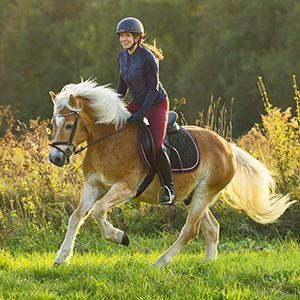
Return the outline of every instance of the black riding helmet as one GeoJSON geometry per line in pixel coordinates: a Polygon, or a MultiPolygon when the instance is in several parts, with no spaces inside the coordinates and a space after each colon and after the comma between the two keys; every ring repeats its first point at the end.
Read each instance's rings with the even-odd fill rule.
{"type": "Polygon", "coordinates": [[[128,32],[134,34],[132,35],[136,35],[140,34],[144,35],[144,27],[142,23],[136,18],[132,17],[128,17],[123,19],[118,23],[116,30],[116,34],[119,34],[124,32],[128,32]]]}

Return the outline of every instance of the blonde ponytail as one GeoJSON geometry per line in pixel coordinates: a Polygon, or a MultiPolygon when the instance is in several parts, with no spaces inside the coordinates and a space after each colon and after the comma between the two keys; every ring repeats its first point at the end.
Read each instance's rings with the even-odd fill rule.
{"type": "Polygon", "coordinates": [[[146,48],[150,51],[157,57],[159,61],[161,61],[165,58],[164,57],[162,49],[158,49],[156,46],[156,39],[153,40],[153,45],[152,45],[148,43],[143,39],[142,38],[139,42],[142,46],[146,48]]]}

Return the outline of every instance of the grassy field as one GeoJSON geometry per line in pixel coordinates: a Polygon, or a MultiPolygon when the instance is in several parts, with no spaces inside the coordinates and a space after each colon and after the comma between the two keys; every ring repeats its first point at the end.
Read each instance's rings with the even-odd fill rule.
{"type": "MultiPolygon", "coordinates": [[[[69,266],[52,267],[52,263],[55,256],[55,251],[25,252],[20,248],[2,249],[0,253],[0,299],[154,299],[293,299],[300,299],[300,252],[298,244],[292,241],[266,243],[268,242],[255,242],[248,239],[238,242],[220,242],[219,247],[220,252],[218,259],[213,262],[204,262],[204,241],[200,238],[190,243],[166,268],[158,269],[151,265],[174,240],[176,236],[166,234],[161,237],[150,237],[132,236],[130,247],[124,247],[112,244],[80,234],[75,249],[76,251],[69,266]]],[[[42,248],[53,249],[57,246],[51,243],[42,248]]]]}

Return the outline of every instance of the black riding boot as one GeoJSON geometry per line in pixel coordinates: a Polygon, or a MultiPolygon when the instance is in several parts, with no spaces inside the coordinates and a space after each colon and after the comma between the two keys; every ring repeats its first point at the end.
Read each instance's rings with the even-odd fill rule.
{"type": "Polygon", "coordinates": [[[160,197],[159,204],[175,204],[175,194],[173,184],[173,180],[170,161],[166,151],[166,149],[164,145],[162,145],[158,150],[156,154],[157,162],[158,167],[162,178],[165,185],[165,194],[161,195],[160,197]]]}

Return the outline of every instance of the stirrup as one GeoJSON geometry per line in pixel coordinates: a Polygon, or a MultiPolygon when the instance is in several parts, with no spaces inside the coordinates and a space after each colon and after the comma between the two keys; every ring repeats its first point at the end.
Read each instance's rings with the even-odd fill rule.
{"type": "Polygon", "coordinates": [[[159,189],[157,197],[157,203],[160,205],[172,205],[176,203],[172,201],[176,198],[174,197],[172,200],[172,195],[170,190],[168,186],[164,185],[166,186],[163,186],[159,189]],[[160,193],[162,189],[166,189],[169,195],[169,201],[163,202],[160,201],[160,193]]]}

